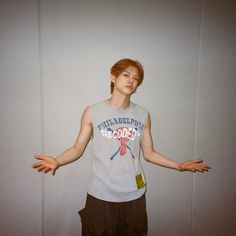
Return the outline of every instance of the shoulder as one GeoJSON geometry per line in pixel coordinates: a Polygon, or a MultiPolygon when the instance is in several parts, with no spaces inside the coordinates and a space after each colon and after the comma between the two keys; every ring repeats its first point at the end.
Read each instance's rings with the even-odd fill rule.
{"type": "Polygon", "coordinates": [[[137,110],[146,114],[147,115],[149,113],[147,109],[144,107],[140,105],[133,102],[131,102],[132,106],[137,110]]]}
{"type": "Polygon", "coordinates": [[[97,102],[87,106],[88,111],[91,119],[92,123],[98,119],[100,119],[103,114],[107,114],[107,107],[105,105],[105,101],[99,101],[101,102],[97,102]]]}
{"type": "Polygon", "coordinates": [[[90,121],[91,120],[90,116],[91,118],[91,110],[90,106],[86,106],[86,107],[83,112],[82,117],[82,121],[90,121]]]}
{"type": "Polygon", "coordinates": [[[88,108],[91,110],[95,110],[103,107],[104,106],[104,102],[106,101],[100,101],[89,105],[88,108]]]}

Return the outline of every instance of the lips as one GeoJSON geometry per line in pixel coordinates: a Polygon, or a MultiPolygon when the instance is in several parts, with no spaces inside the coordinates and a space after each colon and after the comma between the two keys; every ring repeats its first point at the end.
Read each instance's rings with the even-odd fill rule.
{"type": "Polygon", "coordinates": [[[127,88],[132,89],[132,86],[124,86],[127,88]]]}

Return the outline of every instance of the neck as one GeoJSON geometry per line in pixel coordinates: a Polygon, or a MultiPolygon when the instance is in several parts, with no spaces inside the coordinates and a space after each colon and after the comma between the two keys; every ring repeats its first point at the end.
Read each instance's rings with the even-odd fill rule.
{"type": "Polygon", "coordinates": [[[106,101],[113,107],[117,109],[124,109],[128,107],[130,103],[130,94],[129,96],[125,95],[117,94],[113,92],[112,96],[107,100],[106,101]]]}

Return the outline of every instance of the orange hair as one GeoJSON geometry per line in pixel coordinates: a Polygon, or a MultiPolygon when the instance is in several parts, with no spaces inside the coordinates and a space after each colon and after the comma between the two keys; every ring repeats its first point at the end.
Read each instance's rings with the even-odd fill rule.
{"type": "MultiPolygon", "coordinates": [[[[110,72],[113,76],[117,77],[123,72],[130,66],[131,66],[135,67],[138,71],[139,81],[138,86],[142,84],[144,76],[144,72],[143,67],[137,60],[133,60],[128,58],[124,58],[116,62],[111,68],[110,72]]],[[[114,87],[113,81],[112,83],[111,81],[110,88],[111,93],[113,93],[114,87]]]]}

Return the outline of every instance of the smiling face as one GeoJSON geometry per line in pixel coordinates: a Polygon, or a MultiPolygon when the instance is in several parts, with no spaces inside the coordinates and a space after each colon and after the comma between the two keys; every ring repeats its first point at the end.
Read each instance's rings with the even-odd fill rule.
{"type": "Polygon", "coordinates": [[[128,67],[116,77],[116,76],[113,75],[112,74],[110,78],[114,85],[114,91],[121,93],[125,95],[129,95],[133,94],[136,90],[139,84],[140,80],[139,74],[137,68],[133,66],[130,66],[128,67]]]}

